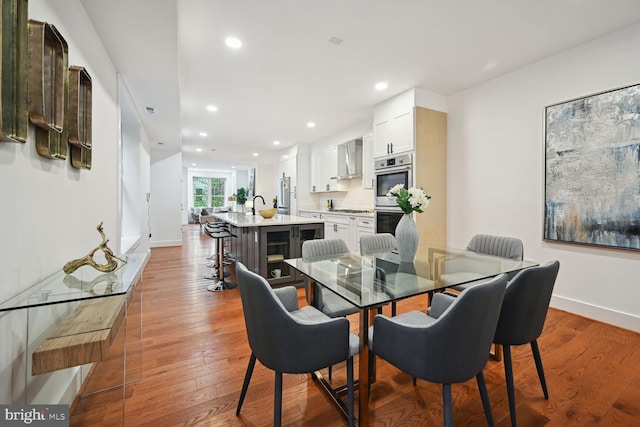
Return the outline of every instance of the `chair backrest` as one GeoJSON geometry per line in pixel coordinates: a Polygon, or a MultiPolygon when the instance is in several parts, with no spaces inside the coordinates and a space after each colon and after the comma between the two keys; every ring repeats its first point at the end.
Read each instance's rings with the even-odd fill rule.
{"type": "Polygon", "coordinates": [[[478,234],[473,236],[467,246],[467,250],[479,253],[517,260],[523,260],[523,245],[521,240],[516,238],[510,237],[498,236],[482,234],[478,234]]]}
{"type": "Polygon", "coordinates": [[[559,261],[555,260],[541,266],[529,268],[521,271],[511,280],[507,286],[494,341],[498,344],[519,345],[532,342],[540,336],[543,328],[554,286],[559,269],[559,261]]]}
{"type": "Polygon", "coordinates": [[[276,371],[288,373],[307,373],[346,360],[349,356],[349,322],[346,318],[328,319],[316,322],[298,320],[288,312],[267,281],[262,277],[248,270],[242,263],[237,262],[236,270],[249,344],[256,358],[265,366],[276,371]]]}
{"type": "Polygon", "coordinates": [[[393,325],[393,317],[387,322],[377,316],[374,321],[374,331],[373,344],[375,353],[379,355],[410,375],[436,383],[449,384],[467,381],[479,373],[484,367],[488,359],[507,280],[506,275],[501,275],[464,290],[443,313],[439,318],[432,323],[418,326],[393,325]],[[385,336],[397,337],[386,343],[381,343],[376,337],[380,327],[397,328],[386,332],[385,336]],[[400,343],[410,343],[411,348],[407,348],[400,343]]]}
{"type": "Polygon", "coordinates": [[[346,243],[341,239],[317,239],[313,240],[308,240],[303,243],[302,248],[302,258],[306,258],[326,256],[340,254],[349,252],[349,249],[346,243]]]}
{"type": "Polygon", "coordinates": [[[380,233],[376,234],[365,234],[360,237],[360,251],[361,255],[368,255],[389,252],[396,248],[396,238],[390,233],[380,233]]]}

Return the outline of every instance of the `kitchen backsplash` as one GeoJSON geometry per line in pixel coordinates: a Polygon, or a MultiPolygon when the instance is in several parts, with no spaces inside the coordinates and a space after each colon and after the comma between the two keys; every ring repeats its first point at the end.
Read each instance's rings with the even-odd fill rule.
{"type": "MultiPolygon", "coordinates": [[[[362,180],[358,178],[344,181],[346,188],[349,190],[345,192],[338,192],[316,193],[311,194],[312,198],[315,202],[315,206],[305,207],[306,208],[318,210],[326,210],[327,200],[332,198],[334,209],[348,208],[361,209],[373,209],[374,197],[373,189],[362,189],[362,180]]],[[[299,209],[303,209],[301,206],[299,209]]]]}

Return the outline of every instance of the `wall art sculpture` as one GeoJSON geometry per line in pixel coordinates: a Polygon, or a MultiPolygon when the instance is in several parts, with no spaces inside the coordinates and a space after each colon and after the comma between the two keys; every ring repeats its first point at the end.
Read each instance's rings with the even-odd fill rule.
{"type": "Polygon", "coordinates": [[[640,250],[640,84],[638,84],[548,106],[545,110],[545,194],[544,239],[548,240],[640,250]]]}

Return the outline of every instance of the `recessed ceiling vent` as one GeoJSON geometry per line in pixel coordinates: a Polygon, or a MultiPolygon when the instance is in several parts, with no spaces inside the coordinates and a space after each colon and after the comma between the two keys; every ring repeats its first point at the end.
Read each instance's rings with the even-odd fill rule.
{"type": "Polygon", "coordinates": [[[333,36],[327,41],[335,45],[340,45],[343,41],[343,39],[333,36]]]}
{"type": "Polygon", "coordinates": [[[148,106],[146,106],[145,109],[148,114],[151,115],[155,114],[156,111],[154,107],[148,106]]]}

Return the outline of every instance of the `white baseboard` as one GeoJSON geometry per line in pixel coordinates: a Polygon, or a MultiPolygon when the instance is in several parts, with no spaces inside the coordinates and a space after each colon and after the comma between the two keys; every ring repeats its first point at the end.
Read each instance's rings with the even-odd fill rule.
{"type": "Polygon", "coordinates": [[[151,241],[150,243],[150,248],[159,247],[181,246],[182,246],[182,240],[176,240],[172,241],[151,241]]]}
{"type": "Polygon", "coordinates": [[[551,307],[577,314],[589,318],[637,332],[640,332],[640,317],[632,314],[615,311],[610,309],[589,304],[583,302],[554,295],[551,300],[551,307]]]}

